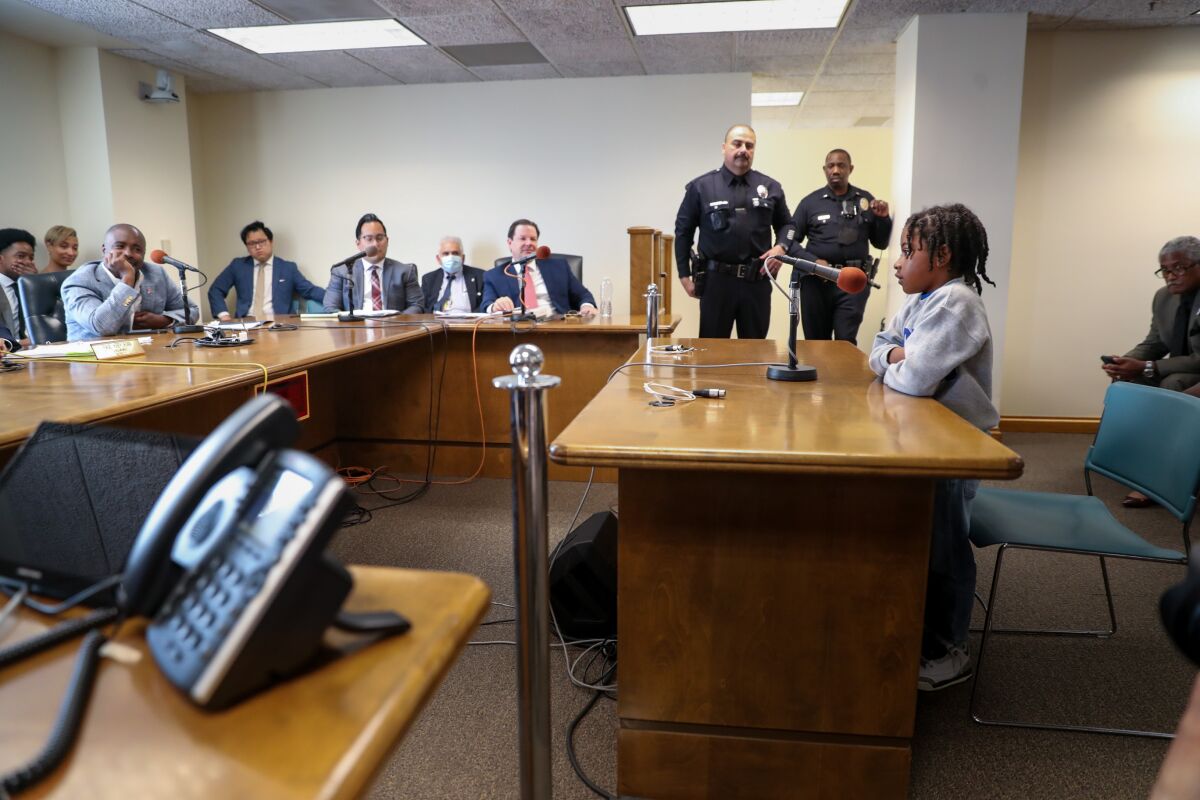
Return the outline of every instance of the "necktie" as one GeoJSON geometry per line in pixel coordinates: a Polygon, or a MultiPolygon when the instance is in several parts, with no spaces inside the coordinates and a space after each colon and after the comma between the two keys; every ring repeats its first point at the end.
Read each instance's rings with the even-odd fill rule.
{"type": "Polygon", "coordinates": [[[12,309],[15,324],[14,328],[11,332],[19,339],[25,338],[25,323],[20,304],[19,294],[14,291],[12,309]]]}
{"type": "Polygon", "coordinates": [[[537,307],[538,301],[533,268],[535,262],[532,261],[527,263],[524,269],[524,294],[523,294],[525,309],[531,310],[537,307]]]}
{"type": "Polygon", "coordinates": [[[383,311],[384,307],[379,272],[379,268],[376,264],[371,266],[371,291],[373,310],[383,311]]]}
{"type": "Polygon", "coordinates": [[[253,300],[250,312],[257,320],[261,320],[265,318],[265,314],[263,308],[265,293],[265,262],[256,262],[256,266],[254,280],[253,300]]]}
{"type": "Polygon", "coordinates": [[[449,276],[444,277],[445,287],[442,295],[438,303],[438,308],[443,311],[449,311],[452,303],[451,296],[453,282],[453,278],[449,276]]]}
{"type": "Polygon", "coordinates": [[[1177,310],[1172,339],[1169,344],[1170,354],[1173,357],[1189,355],[1191,351],[1188,333],[1192,309],[1196,294],[1180,296],[1180,304],[1177,310]]]}

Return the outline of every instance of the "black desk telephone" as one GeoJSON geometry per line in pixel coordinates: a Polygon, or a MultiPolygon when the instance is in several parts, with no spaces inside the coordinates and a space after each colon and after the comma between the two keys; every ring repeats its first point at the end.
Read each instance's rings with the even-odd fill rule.
{"type": "MultiPolygon", "coordinates": [[[[61,625],[36,640],[0,652],[0,666],[115,619],[137,616],[152,618],[145,634],[149,648],[164,675],[196,704],[209,709],[222,709],[282,678],[297,673],[316,655],[329,625],[386,635],[407,631],[408,622],[392,612],[353,615],[338,612],[353,585],[349,572],[321,552],[353,503],[344,483],[328,466],[306,452],[284,449],[298,435],[298,423],[288,404],[269,393],[246,403],[214,430],[185,461],[154,504],[129,553],[118,593],[119,612],[105,611],[61,625]]],[[[73,685],[60,713],[59,728],[72,703],[78,718],[89,686],[73,685]]],[[[91,659],[91,675],[102,638],[94,631],[81,654],[77,678],[86,659],[91,659]]],[[[0,776],[0,789],[15,791],[30,783],[9,783],[11,776],[0,776]]],[[[49,746],[39,760],[64,753],[51,754],[49,746]]],[[[90,675],[75,681],[90,684],[90,675]]]]}

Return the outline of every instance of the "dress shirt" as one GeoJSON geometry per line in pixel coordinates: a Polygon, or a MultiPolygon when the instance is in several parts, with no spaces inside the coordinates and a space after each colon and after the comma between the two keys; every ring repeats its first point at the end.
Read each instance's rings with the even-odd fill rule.
{"type": "MultiPolygon", "coordinates": [[[[137,313],[140,309],[142,300],[141,291],[141,286],[143,278],[141,270],[139,268],[133,288],[138,293],[127,308],[126,311],[131,321],[133,315],[137,313]]],[[[124,284],[123,280],[114,275],[106,265],[101,264],[98,270],[110,279],[115,287],[119,284],[124,284]]]]}
{"type": "Polygon", "coordinates": [[[373,264],[364,258],[363,263],[364,268],[363,273],[364,284],[363,289],[363,311],[383,311],[386,307],[386,290],[383,284],[383,261],[373,264]],[[379,278],[383,306],[376,308],[374,304],[372,287],[373,285],[371,269],[377,269],[379,278]]]}
{"type": "Polygon", "coordinates": [[[450,306],[447,311],[458,313],[468,313],[472,312],[471,300],[468,294],[464,273],[460,270],[456,275],[444,275],[443,281],[448,281],[451,288],[450,299],[450,306]]]}
{"type": "Polygon", "coordinates": [[[272,319],[275,312],[273,305],[273,256],[268,258],[261,270],[257,261],[253,262],[252,305],[250,311],[252,315],[255,311],[253,304],[253,298],[257,296],[260,273],[262,278],[265,283],[263,299],[262,315],[261,319],[272,319]]]}
{"type": "Polygon", "coordinates": [[[19,338],[24,327],[23,316],[19,302],[16,286],[16,282],[10,277],[0,273],[0,284],[3,288],[9,305],[14,315],[17,322],[17,329],[11,332],[19,338]]]}

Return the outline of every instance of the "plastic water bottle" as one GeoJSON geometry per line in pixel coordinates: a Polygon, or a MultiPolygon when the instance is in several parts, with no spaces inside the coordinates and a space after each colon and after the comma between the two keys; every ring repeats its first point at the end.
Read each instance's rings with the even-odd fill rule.
{"type": "Polygon", "coordinates": [[[605,277],[602,281],[600,287],[600,299],[599,308],[601,319],[610,320],[613,316],[613,283],[609,278],[605,277]]]}

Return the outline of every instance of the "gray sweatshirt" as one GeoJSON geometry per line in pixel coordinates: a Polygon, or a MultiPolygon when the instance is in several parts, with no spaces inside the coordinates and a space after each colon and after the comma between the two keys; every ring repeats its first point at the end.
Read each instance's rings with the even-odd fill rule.
{"type": "Polygon", "coordinates": [[[910,296],[887,329],[876,336],[869,359],[870,366],[887,386],[909,395],[931,396],[968,421],[985,431],[999,422],[999,415],[991,400],[992,352],[991,334],[985,308],[978,294],[959,277],[931,292],[910,296]],[[896,346],[904,347],[905,359],[888,365],[888,353],[896,346]]]}

